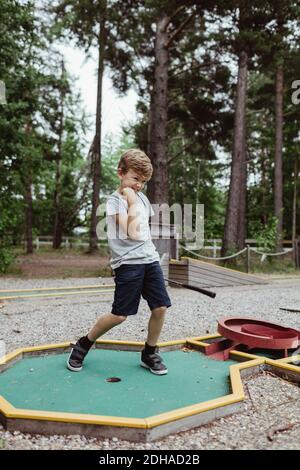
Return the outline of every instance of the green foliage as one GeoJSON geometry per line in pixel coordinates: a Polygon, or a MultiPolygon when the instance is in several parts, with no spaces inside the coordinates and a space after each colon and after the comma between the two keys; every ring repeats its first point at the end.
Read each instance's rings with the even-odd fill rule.
{"type": "Polygon", "coordinates": [[[0,271],[1,273],[5,273],[13,261],[14,259],[14,257],[11,250],[7,247],[1,247],[0,245],[0,271]]]}
{"type": "Polygon", "coordinates": [[[1,137],[0,146],[0,271],[5,272],[12,259],[11,245],[19,238],[22,227],[22,220],[24,208],[22,202],[22,186],[21,175],[27,174],[27,167],[22,160],[28,154],[27,150],[29,146],[33,148],[33,139],[29,142],[24,128],[28,123],[28,115],[36,103],[36,96],[35,92],[38,85],[38,74],[28,62],[35,52],[30,46],[34,40],[38,41],[33,22],[33,4],[29,2],[19,2],[8,0],[3,0],[1,4],[0,39],[0,66],[1,74],[0,79],[5,83],[7,103],[0,105],[0,133],[1,137]]]}
{"type": "Polygon", "coordinates": [[[122,153],[123,153],[130,148],[134,148],[136,146],[131,136],[124,130],[122,134],[119,139],[115,137],[109,135],[105,138],[103,146],[103,152],[101,166],[101,196],[105,196],[113,192],[118,186],[120,182],[117,175],[117,166],[120,159],[122,153]]]}
{"type": "Polygon", "coordinates": [[[12,250],[10,236],[9,237],[10,231],[14,226],[15,220],[11,220],[10,214],[8,210],[4,208],[2,203],[0,203],[1,216],[0,221],[0,272],[2,273],[6,272],[7,269],[13,260],[14,258],[12,250]]]}
{"type": "Polygon", "coordinates": [[[28,191],[32,194],[33,236],[38,233],[52,233],[54,214],[53,205],[57,156],[60,149],[62,163],[62,185],[61,210],[64,223],[64,229],[68,234],[79,222],[79,212],[87,199],[82,195],[86,179],[84,174],[83,147],[85,143],[84,134],[88,126],[87,119],[81,108],[80,97],[76,94],[74,80],[66,74],[61,74],[61,57],[49,43],[45,18],[39,18],[37,8],[32,1],[23,2],[7,0],[1,4],[0,47],[1,80],[5,82],[7,103],[1,105],[0,122],[0,191],[1,249],[0,270],[6,269],[11,259],[10,248],[13,244],[21,242],[25,234],[25,209],[28,202],[28,191]],[[61,104],[60,97],[64,95],[63,112],[64,120],[61,135],[60,122],[61,104]]]}
{"type": "Polygon", "coordinates": [[[278,223],[278,219],[274,216],[269,219],[268,223],[264,225],[261,223],[256,221],[251,224],[251,234],[256,240],[257,248],[265,252],[270,252],[275,251],[276,245],[276,233],[277,235],[276,228],[278,223]]]}

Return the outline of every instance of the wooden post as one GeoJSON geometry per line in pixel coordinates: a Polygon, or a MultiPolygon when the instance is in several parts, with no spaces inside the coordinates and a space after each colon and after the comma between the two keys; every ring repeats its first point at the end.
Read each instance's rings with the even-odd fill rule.
{"type": "Polygon", "coordinates": [[[300,238],[297,238],[295,241],[295,254],[296,264],[296,268],[299,268],[300,266],[300,238]]]}
{"type": "Polygon", "coordinates": [[[215,239],[213,241],[213,257],[216,258],[217,254],[217,243],[215,239]]]}
{"type": "Polygon", "coordinates": [[[250,250],[250,246],[251,245],[247,244],[247,273],[249,273],[251,268],[250,263],[251,260],[250,259],[251,255],[250,250]]]}

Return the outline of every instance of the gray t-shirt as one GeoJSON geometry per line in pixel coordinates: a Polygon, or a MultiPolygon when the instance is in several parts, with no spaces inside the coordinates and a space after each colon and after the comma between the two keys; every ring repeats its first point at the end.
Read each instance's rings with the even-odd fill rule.
{"type": "Polygon", "coordinates": [[[128,236],[116,222],[115,214],[124,214],[128,212],[128,206],[127,201],[117,190],[107,198],[106,207],[106,216],[108,243],[112,254],[110,262],[111,268],[115,269],[124,264],[146,264],[161,260],[151,239],[151,234],[149,224],[149,218],[155,214],[148,199],[142,192],[137,192],[137,214],[139,218],[140,226],[140,234],[138,240],[131,240],[128,236]]]}

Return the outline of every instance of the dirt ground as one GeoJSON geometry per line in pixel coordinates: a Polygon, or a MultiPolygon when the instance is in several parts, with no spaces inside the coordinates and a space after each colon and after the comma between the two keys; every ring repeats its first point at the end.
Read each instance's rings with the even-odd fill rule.
{"type": "MultiPolygon", "coordinates": [[[[27,255],[23,253],[18,253],[13,264],[9,268],[5,275],[1,276],[16,277],[25,279],[38,278],[44,279],[61,278],[100,277],[110,277],[112,273],[109,264],[110,257],[104,248],[100,248],[99,252],[94,254],[89,254],[81,250],[71,249],[52,250],[48,249],[37,251],[31,255],[27,255]]],[[[287,279],[298,278],[300,275],[300,269],[289,272],[269,272],[271,273],[256,272],[255,274],[266,279],[287,279]]]]}
{"type": "Polygon", "coordinates": [[[97,253],[92,255],[81,253],[69,253],[58,251],[60,252],[37,252],[31,255],[18,255],[14,263],[9,269],[6,275],[19,277],[27,279],[34,278],[56,278],[79,277],[87,277],[110,276],[111,272],[109,265],[109,257],[97,253]]]}

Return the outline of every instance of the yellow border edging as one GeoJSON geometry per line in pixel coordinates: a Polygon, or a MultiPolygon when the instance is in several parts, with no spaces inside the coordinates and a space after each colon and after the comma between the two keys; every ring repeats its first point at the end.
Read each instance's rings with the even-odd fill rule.
{"type": "Polygon", "coordinates": [[[8,417],[10,413],[12,413],[15,409],[11,403],[7,401],[4,397],[0,396],[0,410],[4,415],[8,417]]]}
{"type": "Polygon", "coordinates": [[[274,360],[266,358],[265,363],[274,367],[280,368],[284,370],[291,371],[295,372],[300,373],[300,367],[295,365],[290,364],[282,361],[281,359],[277,360],[274,360]]]}
{"type": "Polygon", "coordinates": [[[256,355],[240,351],[235,350],[231,350],[229,354],[230,355],[236,356],[251,360],[254,359],[252,360],[262,357],[257,355],[256,355]]]}
{"type": "Polygon", "coordinates": [[[21,348],[11,352],[0,358],[0,365],[4,365],[10,362],[18,356],[22,356],[23,354],[23,349],[21,348]]]}
{"type": "Polygon", "coordinates": [[[300,353],[299,355],[291,356],[290,356],[286,358],[278,359],[277,361],[281,363],[289,363],[295,361],[299,361],[300,363],[300,353]]]}
{"type": "Polygon", "coordinates": [[[33,352],[40,351],[38,350],[42,351],[50,349],[59,349],[66,348],[70,346],[71,342],[65,342],[67,343],[49,344],[37,346],[33,346],[27,347],[22,349],[23,353],[33,352]]]}
{"type": "Polygon", "coordinates": [[[25,299],[29,298],[50,297],[57,297],[75,295],[84,294],[82,293],[87,294],[98,295],[104,293],[110,293],[115,291],[111,289],[107,290],[102,290],[98,291],[98,292],[94,290],[92,291],[84,291],[66,292],[46,294],[38,294],[22,295],[14,296],[0,297],[0,300],[8,300],[21,299],[19,298],[25,299]]]}
{"type": "Polygon", "coordinates": [[[67,290],[82,289],[82,290],[86,289],[93,288],[93,289],[101,287],[106,287],[104,288],[110,287],[114,288],[116,286],[113,284],[105,284],[103,285],[97,285],[77,286],[56,287],[41,288],[21,289],[11,289],[1,290],[0,288],[0,294],[10,292],[27,292],[40,291],[61,290],[67,290]]]}
{"type": "MultiPolygon", "coordinates": [[[[61,422],[68,423],[85,424],[104,425],[120,427],[141,428],[145,428],[147,427],[144,419],[124,417],[116,417],[108,416],[70,413],[58,412],[51,412],[36,410],[28,410],[13,408],[12,406],[4,414],[9,418],[20,419],[24,419],[61,422]]],[[[1,400],[0,405],[1,407],[1,400]]]]}

